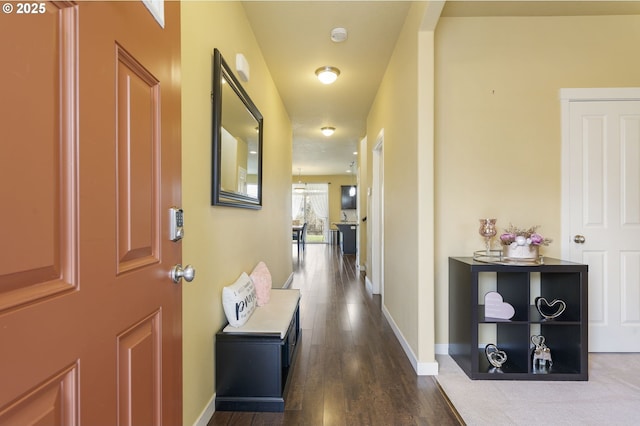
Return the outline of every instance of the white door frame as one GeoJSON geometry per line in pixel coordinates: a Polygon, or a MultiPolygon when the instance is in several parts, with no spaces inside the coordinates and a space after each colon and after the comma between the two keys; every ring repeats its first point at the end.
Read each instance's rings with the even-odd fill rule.
{"type": "Polygon", "coordinates": [[[384,153],[383,149],[384,141],[384,129],[382,129],[377,137],[375,145],[373,149],[372,184],[371,221],[371,248],[372,290],[373,294],[381,294],[383,304],[384,302],[384,197],[384,153]]]}
{"type": "MultiPolygon", "coordinates": [[[[366,165],[367,157],[367,137],[365,136],[360,142],[359,148],[360,156],[358,163],[357,172],[356,176],[358,189],[356,194],[357,198],[356,207],[357,205],[357,216],[359,224],[356,228],[356,268],[361,271],[366,271],[364,264],[361,264],[361,250],[363,250],[361,242],[362,228],[362,224],[360,221],[362,216],[361,211],[362,189],[362,181],[361,176],[363,168],[362,165],[366,165]]],[[[370,203],[368,199],[366,203],[370,203]]],[[[366,253],[366,247],[364,249],[366,253]]]]}
{"type": "Polygon", "coordinates": [[[570,102],[632,100],[640,100],[640,88],[567,88],[565,89],[560,89],[561,111],[561,130],[562,134],[561,149],[561,193],[562,197],[561,210],[561,256],[565,259],[570,259],[570,249],[573,240],[570,231],[570,210],[568,205],[570,193],[570,120],[570,102]]]}

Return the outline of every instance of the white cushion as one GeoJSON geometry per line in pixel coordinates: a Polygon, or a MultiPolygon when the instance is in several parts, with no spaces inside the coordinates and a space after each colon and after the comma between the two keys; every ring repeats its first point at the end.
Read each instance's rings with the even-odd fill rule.
{"type": "Polygon", "coordinates": [[[234,327],[226,326],[223,330],[224,333],[261,334],[279,334],[281,339],[284,339],[294,314],[300,298],[300,291],[297,289],[273,289],[271,292],[270,302],[266,305],[256,308],[250,319],[243,325],[239,327],[234,327]]]}
{"type": "Polygon", "coordinates": [[[244,324],[250,318],[256,307],[257,301],[255,287],[251,279],[244,271],[239,278],[231,285],[223,288],[222,297],[223,308],[229,324],[234,327],[238,327],[244,324]]]}

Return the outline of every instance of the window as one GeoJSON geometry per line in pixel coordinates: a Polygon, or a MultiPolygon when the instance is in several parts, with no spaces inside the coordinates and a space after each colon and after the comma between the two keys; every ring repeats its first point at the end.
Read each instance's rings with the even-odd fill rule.
{"type": "Polygon", "coordinates": [[[328,183],[307,183],[302,188],[300,184],[294,184],[292,187],[292,219],[294,223],[307,223],[307,243],[327,243],[329,240],[329,216],[328,187],[328,183]]]}

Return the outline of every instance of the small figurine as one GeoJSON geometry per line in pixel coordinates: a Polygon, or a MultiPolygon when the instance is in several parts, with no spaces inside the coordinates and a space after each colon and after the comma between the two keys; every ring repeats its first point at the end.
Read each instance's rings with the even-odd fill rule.
{"type": "Polygon", "coordinates": [[[550,367],[553,363],[551,355],[550,350],[546,345],[544,336],[539,335],[535,335],[531,337],[531,341],[535,346],[533,350],[532,357],[532,364],[534,368],[539,367],[550,367]]]}

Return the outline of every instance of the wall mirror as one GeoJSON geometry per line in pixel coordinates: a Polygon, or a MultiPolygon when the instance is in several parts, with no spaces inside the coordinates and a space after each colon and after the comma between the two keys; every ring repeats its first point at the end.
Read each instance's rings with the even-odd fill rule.
{"type": "Polygon", "coordinates": [[[262,116],[233,73],[219,51],[215,48],[213,59],[212,106],[212,205],[220,205],[256,209],[260,209],[262,205],[262,182],[263,120],[262,116]]]}

